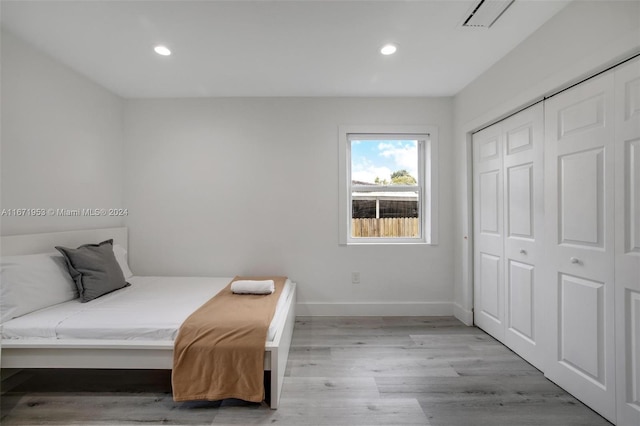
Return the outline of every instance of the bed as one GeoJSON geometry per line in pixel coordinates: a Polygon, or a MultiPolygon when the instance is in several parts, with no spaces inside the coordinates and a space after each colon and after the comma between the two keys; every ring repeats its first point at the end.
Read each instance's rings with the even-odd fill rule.
{"type": "MultiPolygon", "coordinates": [[[[172,369],[174,340],[182,320],[231,281],[232,277],[142,277],[134,276],[127,279],[132,285],[101,297],[88,304],[71,301],[46,307],[2,323],[2,338],[0,342],[0,364],[2,368],[94,368],[117,369],[172,369]],[[155,302],[153,310],[144,308],[150,288],[155,302]],[[131,326],[131,307],[135,307],[136,317],[135,326],[131,326]]],[[[268,332],[264,357],[265,385],[265,399],[272,409],[278,408],[295,319],[296,284],[288,281],[280,298],[268,332]]],[[[126,227],[10,236],[1,237],[1,256],[25,255],[51,252],[53,247],[58,245],[74,247],[87,243],[113,239],[113,243],[127,248],[128,234],[126,227]]]]}

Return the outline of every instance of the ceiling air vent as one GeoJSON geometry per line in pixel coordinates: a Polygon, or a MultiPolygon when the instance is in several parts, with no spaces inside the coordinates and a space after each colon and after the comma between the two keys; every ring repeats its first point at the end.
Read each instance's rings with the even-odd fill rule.
{"type": "Polygon", "coordinates": [[[480,0],[472,9],[469,15],[467,16],[462,25],[463,27],[482,28],[490,28],[497,20],[509,7],[515,0],[480,0]]]}

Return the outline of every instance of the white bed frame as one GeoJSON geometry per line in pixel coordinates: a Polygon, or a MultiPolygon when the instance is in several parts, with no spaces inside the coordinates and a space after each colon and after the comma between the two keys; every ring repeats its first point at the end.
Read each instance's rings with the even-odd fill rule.
{"type": "MultiPolygon", "coordinates": [[[[139,341],[135,342],[124,340],[66,340],[44,341],[40,339],[26,340],[1,339],[0,344],[0,368],[95,368],[118,369],[171,369],[173,360],[173,341],[139,341]]],[[[99,242],[113,237],[114,242],[128,248],[128,228],[112,228],[9,236],[0,236],[0,254],[5,256],[52,252],[56,245],[75,247],[90,242],[99,242]]],[[[265,344],[264,371],[270,378],[269,388],[265,389],[272,409],[278,409],[295,320],[295,311],[296,289],[294,283],[286,304],[287,314],[280,324],[274,340],[265,344]]]]}

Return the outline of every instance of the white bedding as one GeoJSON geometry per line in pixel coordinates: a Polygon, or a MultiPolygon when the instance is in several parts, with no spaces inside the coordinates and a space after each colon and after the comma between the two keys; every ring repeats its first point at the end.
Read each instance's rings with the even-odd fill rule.
{"type": "MultiPolygon", "coordinates": [[[[174,341],[181,324],[189,315],[223,288],[234,278],[230,277],[134,277],[127,279],[132,285],[83,304],[76,299],[33,312],[9,321],[1,325],[1,334],[3,339],[83,339],[118,340],[174,341]]],[[[286,311],[283,307],[290,293],[291,283],[288,279],[285,287],[276,307],[276,311],[268,332],[267,341],[272,341],[278,328],[286,316],[286,311]]]]}

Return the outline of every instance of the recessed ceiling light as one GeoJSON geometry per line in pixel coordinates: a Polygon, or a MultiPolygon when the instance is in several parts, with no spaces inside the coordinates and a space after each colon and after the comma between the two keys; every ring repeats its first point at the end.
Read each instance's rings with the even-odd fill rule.
{"type": "Polygon", "coordinates": [[[154,51],[158,54],[163,56],[167,56],[171,55],[171,52],[166,46],[160,45],[154,47],[154,51]]]}
{"type": "Polygon", "coordinates": [[[385,44],[380,50],[380,53],[384,55],[390,55],[394,54],[397,50],[397,46],[396,44],[388,43],[389,44],[385,44]]]}

